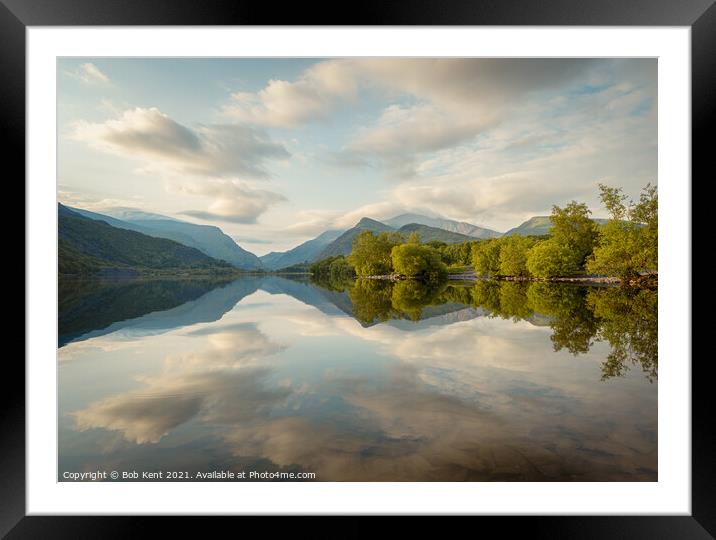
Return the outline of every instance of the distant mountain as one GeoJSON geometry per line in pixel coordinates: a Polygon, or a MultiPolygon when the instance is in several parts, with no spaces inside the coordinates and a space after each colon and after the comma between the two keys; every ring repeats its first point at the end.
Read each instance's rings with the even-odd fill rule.
{"type": "Polygon", "coordinates": [[[316,256],[315,260],[321,260],[333,256],[341,255],[346,256],[352,251],[352,245],[354,238],[363,231],[368,230],[377,233],[385,231],[394,231],[394,228],[375,220],[364,217],[352,228],[344,232],[329,244],[316,256]]]}
{"type": "Polygon", "coordinates": [[[91,219],[103,221],[115,227],[131,230],[159,238],[166,238],[196,249],[213,258],[223,260],[239,268],[250,270],[261,269],[263,265],[257,256],[241,247],[218,227],[205,225],[198,225],[155,214],[129,209],[110,210],[103,214],[99,214],[75,208],[70,209],[91,219]]]}
{"type": "Polygon", "coordinates": [[[505,236],[518,235],[524,236],[535,235],[544,235],[548,234],[552,224],[549,216],[534,216],[518,226],[506,231],[505,236]]]}
{"type": "Polygon", "coordinates": [[[162,215],[143,211],[131,208],[114,208],[109,211],[112,217],[125,221],[152,220],[164,220],[181,221],[162,215]]]}
{"type": "Polygon", "coordinates": [[[285,268],[298,264],[312,262],[326,246],[339,237],[343,231],[337,230],[328,230],[312,240],[307,241],[292,249],[285,252],[272,252],[259,258],[264,267],[273,270],[285,268]]]}
{"type": "Polygon", "coordinates": [[[402,233],[407,237],[414,232],[418,233],[421,242],[423,243],[436,240],[450,244],[460,243],[477,240],[477,238],[463,234],[448,231],[441,228],[433,227],[421,224],[411,223],[403,226],[397,231],[402,233]]]}
{"type": "Polygon", "coordinates": [[[286,252],[269,252],[269,253],[259,257],[260,260],[265,268],[269,269],[273,269],[278,268],[273,264],[282,257],[286,252]]]}
{"type": "Polygon", "coordinates": [[[384,223],[392,227],[398,228],[412,223],[417,224],[425,225],[481,239],[488,238],[495,238],[501,236],[501,233],[493,230],[481,227],[466,222],[462,222],[441,218],[435,218],[423,215],[411,213],[406,213],[384,221],[384,223]]]}
{"type": "MultiPolygon", "coordinates": [[[[550,216],[534,216],[518,226],[507,231],[503,236],[519,235],[523,236],[538,235],[548,235],[552,225],[550,218],[550,216]]],[[[592,220],[601,225],[606,224],[609,220],[601,218],[595,218],[592,220]]]]}
{"type": "Polygon", "coordinates": [[[70,211],[88,218],[99,221],[102,221],[114,227],[131,230],[152,236],[149,232],[149,230],[142,227],[105,214],[101,214],[82,209],[61,205],[70,211]]]}
{"type": "Polygon", "coordinates": [[[227,262],[214,259],[198,250],[167,239],[157,238],[133,231],[112,226],[103,221],[95,220],[79,214],[59,204],[58,213],[58,272],[62,275],[82,275],[102,273],[123,273],[135,275],[144,271],[199,270],[220,271],[224,273],[232,267],[227,262]]]}

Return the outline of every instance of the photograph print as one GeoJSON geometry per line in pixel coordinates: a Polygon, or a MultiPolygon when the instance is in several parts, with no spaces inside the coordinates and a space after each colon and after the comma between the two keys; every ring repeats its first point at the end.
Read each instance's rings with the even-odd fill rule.
{"type": "Polygon", "coordinates": [[[658,478],[658,295],[657,58],[106,58],[61,57],[57,61],[58,388],[58,482],[120,481],[471,482],[656,482],[658,478]]]}

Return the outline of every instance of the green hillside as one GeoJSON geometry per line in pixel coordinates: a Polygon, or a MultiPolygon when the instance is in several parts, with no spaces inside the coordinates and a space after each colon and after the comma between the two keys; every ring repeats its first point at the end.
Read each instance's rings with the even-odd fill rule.
{"type": "MultiPolygon", "coordinates": [[[[519,235],[524,236],[535,236],[548,235],[550,231],[552,224],[549,216],[535,216],[519,225],[509,230],[503,236],[519,235]]],[[[608,220],[601,218],[593,218],[593,221],[600,225],[606,224],[608,220]]]]}
{"type": "Polygon", "coordinates": [[[211,258],[194,248],[188,247],[171,240],[152,237],[134,231],[113,227],[102,221],[98,221],[86,218],[59,204],[58,221],[58,271],[60,275],[78,275],[124,273],[130,274],[169,273],[175,271],[207,273],[228,273],[234,270],[229,263],[211,258]]]}
{"type": "Polygon", "coordinates": [[[219,228],[215,226],[193,224],[164,216],[139,211],[127,210],[111,211],[117,216],[100,214],[77,208],[65,207],[71,211],[94,220],[103,221],[116,228],[132,230],[153,237],[169,239],[189,247],[193,247],[212,258],[227,261],[238,268],[247,269],[262,269],[262,264],[256,255],[242,248],[219,228]]]}
{"type": "Polygon", "coordinates": [[[440,241],[449,244],[456,244],[476,240],[476,238],[467,235],[449,231],[443,229],[415,223],[411,223],[401,227],[397,231],[407,236],[414,232],[418,234],[422,243],[433,241],[440,241]]]}
{"type": "Polygon", "coordinates": [[[549,231],[552,225],[551,223],[550,216],[535,216],[519,225],[509,230],[503,236],[520,235],[525,236],[536,235],[544,235],[549,234],[549,231]]]}

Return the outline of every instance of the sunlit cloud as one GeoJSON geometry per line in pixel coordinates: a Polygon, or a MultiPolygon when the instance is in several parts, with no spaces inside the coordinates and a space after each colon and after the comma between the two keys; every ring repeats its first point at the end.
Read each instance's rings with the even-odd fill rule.
{"type": "Polygon", "coordinates": [[[258,217],[274,204],[285,200],[284,196],[272,191],[251,186],[246,178],[266,179],[269,175],[264,165],[270,159],[286,159],[290,156],[282,145],[272,142],[266,134],[252,128],[235,125],[200,125],[193,129],[180,124],[156,108],[147,109],[135,108],[124,112],[120,117],[100,123],[76,122],[72,137],[99,150],[140,162],[148,174],[160,173],[173,178],[167,183],[175,192],[207,197],[213,200],[206,210],[189,210],[184,214],[208,221],[222,221],[238,223],[255,223],[258,217]]]}
{"type": "Polygon", "coordinates": [[[72,137],[97,149],[135,160],[141,160],[148,169],[154,169],[159,165],[177,173],[213,177],[237,177],[265,178],[269,175],[264,166],[267,159],[285,159],[290,156],[282,145],[272,142],[266,134],[252,128],[236,125],[200,125],[192,129],[177,122],[156,108],[136,108],[124,111],[120,117],[98,123],[80,121],[75,123],[72,137]]]}
{"type": "Polygon", "coordinates": [[[274,205],[287,200],[284,196],[278,193],[256,187],[247,182],[233,180],[211,179],[168,183],[170,189],[180,193],[211,198],[212,202],[206,210],[187,210],[179,213],[184,215],[208,221],[220,221],[247,224],[252,224],[257,222],[258,217],[274,205]]]}

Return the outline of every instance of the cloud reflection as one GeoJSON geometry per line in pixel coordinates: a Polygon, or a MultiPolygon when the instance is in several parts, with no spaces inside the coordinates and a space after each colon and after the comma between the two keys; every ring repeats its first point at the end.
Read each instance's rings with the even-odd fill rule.
{"type": "Polygon", "coordinates": [[[269,357],[281,350],[281,346],[271,341],[252,324],[242,324],[214,329],[200,329],[189,334],[204,338],[208,348],[182,355],[170,355],[165,359],[163,371],[158,374],[138,378],[143,385],[140,389],[117,395],[92,403],[86,408],[72,413],[79,431],[98,428],[121,432],[127,440],[139,444],[156,443],[177,427],[196,417],[205,422],[230,423],[254,417],[270,409],[271,405],[285,399],[289,393],[287,388],[266,389],[266,380],[271,373],[271,368],[250,365],[256,360],[269,357]]]}

